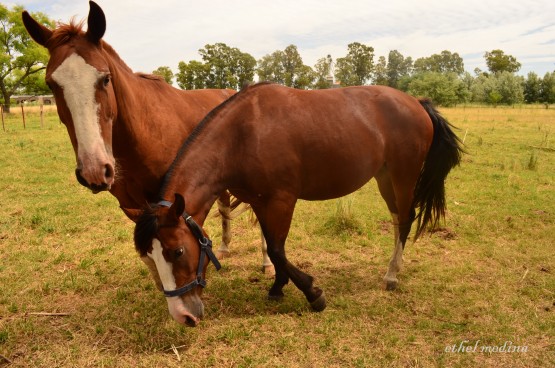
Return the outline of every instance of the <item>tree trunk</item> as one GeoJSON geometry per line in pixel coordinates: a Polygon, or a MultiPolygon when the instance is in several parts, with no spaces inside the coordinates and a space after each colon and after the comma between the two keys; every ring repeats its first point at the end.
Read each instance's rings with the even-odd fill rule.
{"type": "Polygon", "coordinates": [[[6,88],[2,85],[0,88],[4,102],[3,104],[5,113],[10,113],[10,101],[11,93],[8,92],[6,88]]]}

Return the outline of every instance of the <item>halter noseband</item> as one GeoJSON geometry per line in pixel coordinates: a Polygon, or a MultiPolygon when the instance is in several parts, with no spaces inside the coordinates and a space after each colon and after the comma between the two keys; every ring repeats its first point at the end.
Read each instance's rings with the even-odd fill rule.
{"type": "MultiPolygon", "coordinates": [[[[207,255],[218,271],[221,267],[220,263],[217,259],[212,250],[212,241],[206,237],[204,235],[200,227],[191,216],[184,212],[182,216],[190,230],[198,241],[200,248],[199,264],[198,265],[196,279],[181,287],[174,290],[163,290],[164,295],[167,297],[171,297],[180,296],[192,290],[197,286],[206,287],[206,281],[202,276],[202,272],[204,261],[207,255]]],[[[166,207],[171,207],[172,203],[164,200],[157,203],[158,205],[166,207]]]]}

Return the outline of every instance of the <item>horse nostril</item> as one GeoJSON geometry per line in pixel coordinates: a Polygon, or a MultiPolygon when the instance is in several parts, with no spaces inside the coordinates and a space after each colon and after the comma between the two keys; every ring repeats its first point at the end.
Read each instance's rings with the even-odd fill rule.
{"type": "Polygon", "coordinates": [[[196,327],[198,323],[198,321],[191,316],[187,315],[185,317],[185,322],[184,320],[185,325],[189,326],[190,327],[196,327]]]}
{"type": "Polygon", "coordinates": [[[111,164],[107,164],[106,163],[105,168],[104,176],[107,182],[111,181],[114,177],[115,173],[114,169],[111,164]]]}

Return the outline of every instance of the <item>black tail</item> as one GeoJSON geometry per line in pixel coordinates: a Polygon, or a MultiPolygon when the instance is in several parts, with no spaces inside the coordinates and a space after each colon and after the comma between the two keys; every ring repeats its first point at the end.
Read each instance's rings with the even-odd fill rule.
{"type": "Polygon", "coordinates": [[[414,191],[413,208],[418,208],[418,212],[416,216],[417,224],[415,239],[419,237],[429,224],[433,228],[437,227],[438,223],[445,215],[446,206],[445,197],[445,180],[451,169],[459,164],[463,153],[462,144],[459,138],[455,135],[448,122],[434,107],[431,100],[426,99],[419,101],[430,117],[432,121],[434,130],[433,140],[422,169],[414,191]]]}

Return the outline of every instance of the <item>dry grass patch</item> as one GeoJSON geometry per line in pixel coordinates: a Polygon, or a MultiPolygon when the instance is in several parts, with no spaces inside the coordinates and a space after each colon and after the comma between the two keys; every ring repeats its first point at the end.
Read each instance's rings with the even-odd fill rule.
{"type": "MultiPolygon", "coordinates": [[[[555,365],[555,262],[552,251],[555,234],[555,154],[548,149],[554,148],[555,110],[465,107],[441,111],[459,128],[469,153],[447,179],[448,213],[444,228],[407,246],[399,290],[385,293],[381,284],[392,249],[389,215],[373,181],[343,201],[299,202],[286,248],[291,261],[314,276],[327,295],[328,307],[323,313],[312,313],[303,295],[292,284],[285,287],[286,298],[278,303],[265,299],[272,280],[260,274],[259,231],[245,215],[233,221],[232,253],[219,273],[210,268],[205,296],[206,318],[196,330],[178,326],[168,314],[166,304],[132,247],[132,226],[109,194],[93,195],[77,185],[73,175],[74,155],[64,128],[52,113],[42,130],[32,119],[25,131],[17,120],[7,122],[7,132],[0,134],[2,173],[0,182],[0,367],[107,366],[130,367],[376,367],[387,366],[410,367],[531,367],[555,365]],[[454,346],[500,347],[507,342],[527,348],[527,352],[448,352],[454,346]],[[61,315],[42,315],[34,313],[65,313],[61,315]]],[[[210,218],[206,226],[216,246],[221,238],[218,219],[210,218]]]]}

